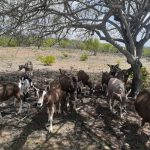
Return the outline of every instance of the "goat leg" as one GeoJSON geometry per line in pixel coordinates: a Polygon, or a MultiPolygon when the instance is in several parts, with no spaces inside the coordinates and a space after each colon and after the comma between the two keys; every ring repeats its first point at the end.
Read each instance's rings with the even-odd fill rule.
{"type": "Polygon", "coordinates": [[[19,115],[22,111],[22,107],[23,103],[22,105],[22,100],[20,100],[20,105],[18,113],[19,115]]]}
{"type": "Polygon", "coordinates": [[[113,99],[109,98],[109,107],[112,112],[112,103],[111,105],[112,101],[112,100],[113,99]]]}
{"type": "Polygon", "coordinates": [[[28,110],[29,112],[31,107],[30,103],[26,102],[23,103],[26,103],[28,106],[28,110]]]}
{"type": "Polygon", "coordinates": [[[54,108],[54,104],[52,104],[49,112],[49,116],[50,124],[49,129],[49,133],[53,132],[52,122],[53,122],[54,108]]]}
{"type": "Polygon", "coordinates": [[[58,114],[61,114],[61,103],[59,101],[58,108],[58,114]]]}
{"type": "Polygon", "coordinates": [[[0,111],[0,118],[2,118],[2,115],[0,111]]]}
{"type": "Polygon", "coordinates": [[[122,104],[121,102],[120,105],[120,118],[123,118],[122,109],[123,109],[122,104]]]}
{"type": "Polygon", "coordinates": [[[50,120],[50,112],[48,107],[47,109],[48,119],[48,123],[50,120]]]}
{"type": "Polygon", "coordinates": [[[114,111],[115,104],[115,100],[113,98],[112,101],[112,105],[111,103],[112,111],[115,115],[116,111],[114,111]]]}
{"type": "Polygon", "coordinates": [[[14,106],[16,106],[16,99],[14,99],[14,106]]]}

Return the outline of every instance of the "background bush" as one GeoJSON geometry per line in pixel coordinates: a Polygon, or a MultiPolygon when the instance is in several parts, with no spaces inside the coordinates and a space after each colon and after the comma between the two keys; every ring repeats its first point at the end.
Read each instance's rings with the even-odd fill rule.
{"type": "Polygon", "coordinates": [[[64,58],[68,58],[70,56],[66,53],[62,53],[62,54],[64,58]]]}
{"type": "Polygon", "coordinates": [[[87,50],[92,51],[95,52],[93,51],[100,52],[104,52],[117,53],[118,51],[115,47],[108,43],[102,43],[98,40],[100,39],[95,38],[91,38],[89,39],[82,42],[81,41],[79,45],[78,43],[80,49],[83,50],[87,50]]]}
{"type": "Polygon", "coordinates": [[[50,47],[54,45],[55,44],[57,40],[52,38],[47,38],[43,40],[42,46],[46,47],[50,47]]]}
{"type": "Polygon", "coordinates": [[[51,64],[55,63],[56,59],[55,56],[51,55],[47,56],[39,56],[38,55],[37,60],[41,62],[45,65],[53,65],[51,64]]]}
{"type": "Polygon", "coordinates": [[[149,87],[150,81],[150,77],[148,72],[146,68],[144,67],[141,68],[142,74],[142,87],[145,88],[149,87]]]}
{"type": "Polygon", "coordinates": [[[86,54],[82,54],[80,57],[80,61],[86,61],[88,59],[88,55],[86,54]]]}
{"type": "Polygon", "coordinates": [[[146,47],[148,48],[144,48],[143,53],[144,56],[150,56],[150,48],[146,47]]]}
{"type": "Polygon", "coordinates": [[[61,40],[59,44],[61,48],[71,48],[72,44],[72,41],[67,39],[62,39],[64,40],[61,40]]]}
{"type": "MultiPolygon", "coordinates": [[[[50,47],[56,44],[58,41],[57,39],[51,38],[50,37],[44,38],[39,38],[38,36],[34,35],[23,35],[19,34],[14,36],[8,35],[4,36],[0,36],[0,46],[6,47],[8,46],[12,47],[19,46],[31,46],[46,47],[50,47]]],[[[56,45],[62,48],[67,48],[78,49],[91,51],[96,52],[104,52],[113,53],[117,53],[118,51],[115,47],[108,43],[101,43],[99,39],[97,38],[90,38],[84,41],[76,40],[63,39],[59,41],[59,44],[56,45]]],[[[146,47],[148,48],[144,48],[143,53],[144,56],[150,56],[150,48],[146,47]]]]}

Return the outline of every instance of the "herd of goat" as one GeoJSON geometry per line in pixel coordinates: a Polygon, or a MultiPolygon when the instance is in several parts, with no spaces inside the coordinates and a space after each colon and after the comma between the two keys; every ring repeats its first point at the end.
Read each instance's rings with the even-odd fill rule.
{"type": "MultiPolygon", "coordinates": [[[[33,71],[33,65],[31,61],[29,61],[24,65],[19,65],[19,71],[23,69],[25,70],[25,76],[20,76],[18,84],[11,82],[0,82],[0,102],[5,101],[12,97],[14,97],[20,103],[18,113],[22,113],[22,107],[23,103],[26,103],[26,100],[32,88],[37,98],[37,107],[41,107],[44,105],[46,106],[48,115],[48,121],[50,121],[49,132],[53,131],[52,125],[54,113],[58,113],[64,115],[68,113],[76,110],[76,101],[78,100],[79,96],[87,86],[88,88],[88,92],[92,97],[96,93],[100,93],[101,90],[106,97],[107,95],[109,107],[112,112],[114,112],[114,100],[118,101],[119,105],[120,113],[120,117],[123,118],[123,111],[126,111],[126,105],[130,91],[129,88],[130,81],[128,79],[132,72],[132,68],[121,70],[118,65],[107,65],[111,68],[109,72],[103,72],[102,75],[101,83],[93,83],[90,78],[88,74],[82,70],[78,71],[77,75],[72,74],[65,71],[59,68],[60,75],[55,79],[45,88],[38,88],[34,85],[32,81],[33,71]]],[[[137,112],[142,118],[142,128],[146,122],[150,122],[150,92],[145,89],[139,93],[136,99],[134,99],[135,108],[137,112]]]]}

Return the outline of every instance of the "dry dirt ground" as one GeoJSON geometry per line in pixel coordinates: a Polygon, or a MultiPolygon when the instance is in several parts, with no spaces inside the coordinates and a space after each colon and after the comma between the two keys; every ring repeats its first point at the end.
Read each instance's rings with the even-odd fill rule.
{"type": "MultiPolygon", "coordinates": [[[[127,114],[125,115],[125,119],[120,119],[117,114],[112,114],[109,109],[107,102],[107,98],[101,95],[92,97],[88,96],[85,97],[81,96],[77,103],[77,113],[63,117],[59,116],[55,116],[53,125],[54,129],[53,133],[48,133],[47,126],[47,116],[45,108],[38,110],[35,105],[36,99],[31,91],[31,95],[28,101],[32,106],[29,112],[25,103],[23,106],[23,113],[20,115],[16,115],[18,108],[13,106],[13,98],[0,105],[0,109],[3,117],[0,121],[0,150],[22,150],[20,149],[29,150],[35,149],[38,150],[85,150],[119,150],[123,149],[140,150],[146,150],[150,149],[150,141],[149,137],[150,133],[150,128],[147,124],[144,129],[144,133],[140,136],[137,132],[139,128],[139,123],[140,119],[134,109],[133,101],[129,100],[127,103],[127,114]]],[[[21,73],[17,71],[19,64],[23,64],[28,60],[32,60],[34,67],[34,72],[33,81],[35,85],[45,86],[59,75],[58,69],[61,68],[65,69],[70,72],[72,68],[74,73],[81,68],[88,72],[93,80],[99,80],[101,77],[101,73],[110,69],[106,65],[119,63],[122,68],[128,68],[125,58],[121,55],[107,54],[98,54],[98,56],[89,56],[88,62],[80,62],[80,55],[85,51],[73,50],[68,50],[52,48],[47,50],[41,49],[39,50],[35,48],[0,48],[0,81],[11,81],[16,82],[18,81],[18,77],[21,73]],[[45,66],[35,59],[41,55],[53,55],[57,58],[56,62],[51,66],[45,66]],[[62,53],[67,53],[70,58],[64,58],[62,53]]],[[[149,68],[150,62],[146,59],[142,59],[143,64],[150,72],[149,68]]]]}

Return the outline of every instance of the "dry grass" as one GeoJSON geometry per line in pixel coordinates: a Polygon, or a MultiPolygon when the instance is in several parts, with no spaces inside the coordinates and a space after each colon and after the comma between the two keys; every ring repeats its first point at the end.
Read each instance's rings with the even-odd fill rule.
{"type": "MultiPolygon", "coordinates": [[[[71,67],[77,70],[84,69],[85,71],[98,73],[102,71],[106,71],[109,69],[106,64],[114,64],[119,63],[121,68],[128,68],[129,66],[126,62],[126,60],[124,56],[120,55],[110,54],[106,54],[102,53],[97,55],[98,56],[89,56],[88,60],[84,62],[80,61],[80,57],[82,53],[86,53],[89,54],[89,52],[77,50],[69,50],[54,48],[49,48],[49,50],[38,49],[33,47],[29,48],[2,48],[1,46],[0,51],[0,59],[1,57],[0,71],[13,70],[13,71],[18,70],[18,66],[19,64],[23,64],[28,60],[32,61],[34,65],[34,69],[48,69],[56,71],[60,68],[67,69],[69,70],[70,68],[71,67]],[[56,63],[51,66],[45,66],[35,59],[39,56],[43,56],[52,55],[56,56],[56,63]],[[67,59],[63,59],[62,56],[62,52],[67,53],[71,56],[67,59]],[[12,65],[10,68],[10,63],[12,63],[12,65]]],[[[144,66],[150,71],[149,64],[150,66],[150,64],[146,59],[142,59],[143,65],[144,66]]]]}

